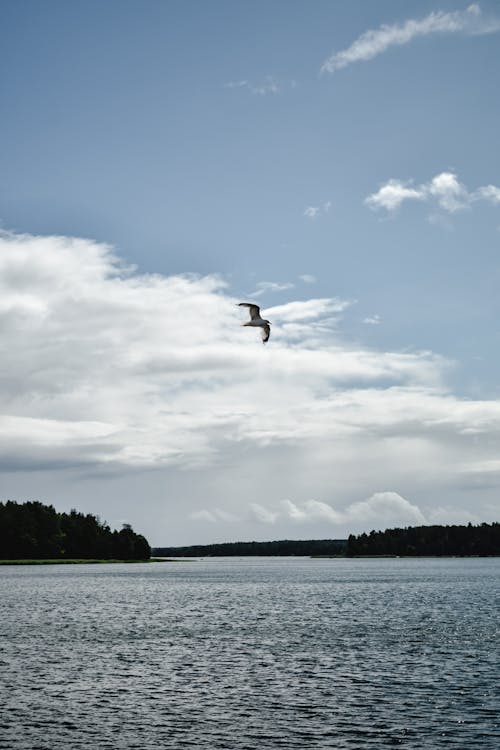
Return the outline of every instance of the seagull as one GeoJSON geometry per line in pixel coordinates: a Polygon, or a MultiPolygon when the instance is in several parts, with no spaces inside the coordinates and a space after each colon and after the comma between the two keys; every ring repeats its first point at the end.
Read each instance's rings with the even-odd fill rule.
{"type": "Polygon", "coordinates": [[[241,307],[246,307],[249,309],[250,319],[248,322],[240,324],[243,326],[261,327],[262,342],[265,344],[268,340],[270,336],[270,322],[260,317],[260,309],[258,305],[244,302],[237,305],[241,307]]]}

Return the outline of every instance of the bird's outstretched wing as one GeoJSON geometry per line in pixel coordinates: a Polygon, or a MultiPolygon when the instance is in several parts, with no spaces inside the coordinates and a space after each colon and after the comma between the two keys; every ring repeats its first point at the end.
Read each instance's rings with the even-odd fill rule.
{"type": "Polygon", "coordinates": [[[264,325],[266,326],[262,326],[261,331],[262,339],[263,343],[265,343],[269,340],[270,334],[270,328],[269,324],[264,325]]]}
{"type": "Polygon", "coordinates": [[[249,312],[251,320],[257,319],[260,318],[260,307],[252,303],[239,303],[240,304],[237,306],[241,306],[249,308],[249,312]]]}

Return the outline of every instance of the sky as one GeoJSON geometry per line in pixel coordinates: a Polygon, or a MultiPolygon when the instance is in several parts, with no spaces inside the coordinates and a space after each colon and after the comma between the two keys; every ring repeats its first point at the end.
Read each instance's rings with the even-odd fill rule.
{"type": "Polygon", "coordinates": [[[333,538],[392,526],[500,521],[500,294],[500,97],[500,1],[474,3],[383,0],[240,0],[85,0],[0,0],[0,350],[0,499],[39,501],[96,514],[115,528],[128,522],[155,546],[242,540],[333,538]],[[271,338],[264,347],[257,330],[239,325],[247,319],[239,301],[257,302],[271,323],[271,338]]]}

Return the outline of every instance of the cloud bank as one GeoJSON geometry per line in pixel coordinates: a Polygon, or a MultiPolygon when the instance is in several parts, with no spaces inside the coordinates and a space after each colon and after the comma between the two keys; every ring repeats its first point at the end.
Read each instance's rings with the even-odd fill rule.
{"type": "Polygon", "coordinates": [[[336,528],[356,530],[366,528],[381,530],[392,527],[416,526],[443,523],[477,522],[479,519],[474,512],[459,510],[455,508],[437,507],[425,513],[416,505],[395,491],[383,491],[374,493],[365,500],[353,502],[342,509],[335,508],[332,503],[311,499],[297,503],[286,498],[269,508],[255,502],[250,502],[245,515],[235,516],[223,513],[217,508],[209,511],[205,509],[190,513],[191,520],[198,521],[208,520],[213,523],[225,522],[233,524],[244,521],[253,520],[260,524],[271,526],[290,521],[299,529],[302,536],[307,535],[307,528],[313,524],[318,523],[323,525],[325,537],[329,537],[336,528]]]}
{"type": "Polygon", "coordinates": [[[443,12],[433,12],[421,19],[410,19],[401,24],[383,25],[376,29],[366,31],[347,48],[330,56],[322,65],[321,72],[334,73],[354,63],[368,61],[385,52],[392,47],[406,45],[416,38],[432,35],[462,33],[473,35],[479,34],[494,33],[500,29],[500,23],[495,19],[484,19],[479,4],[471,4],[465,11],[443,12]]]}
{"type": "MultiPolygon", "coordinates": [[[[492,471],[500,449],[500,405],[499,401],[462,399],[445,386],[451,362],[430,351],[381,351],[346,341],[342,334],[342,318],[350,312],[351,301],[334,297],[296,300],[265,309],[273,327],[270,344],[264,348],[254,331],[240,326],[241,313],[223,278],[213,276],[142,274],[124,265],[110,246],[79,238],[31,236],[5,233],[0,236],[0,316],[2,368],[0,374],[0,465],[3,473],[78,470],[80,476],[130,472],[190,472],[189,496],[196,497],[195,478],[210,475],[212,502],[207,508],[193,501],[184,512],[206,523],[251,518],[257,523],[316,522],[318,534],[325,519],[343,525],[395,508],[393,496],[379,495],[365,507],[358,498],[371,497],[378,487],[402,487],[402,497],[414,497],[405,487],[448,496],[450,488],[500,484],[500,472],[492,471]],[[299,498],[281,504],[281,497],[299,498]]],[[[207,495],[206,480],[200,479],[197,494],[207,495]]],[[[408,517],[419,513],[398,501],[408,517]]],[[[427,519],[430,513],[417,502],[418,511],[427,519]]]]}

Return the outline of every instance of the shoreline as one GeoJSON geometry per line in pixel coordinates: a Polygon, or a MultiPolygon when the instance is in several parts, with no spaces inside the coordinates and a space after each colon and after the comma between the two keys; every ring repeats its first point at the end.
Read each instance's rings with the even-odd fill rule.
{"type": "MultiPolygon", "coordinates": [[[[233,558],[242,559],[256,559],[261,556],[251,555],[220,555],[216,556],[204,555],[206,556],[180,557],[171,557],[167,558],[155,557],[148,559],[88,559],[82,558],[76,559],[0,559],[0,566],[54,565],[103,564],[124,564],[139,563],[143,564],[160,563],[192,562],[214,558],[223,558],[229,560],[233,558]]],[[[347,560],[408,559],[477,559],[498,558],[500,555],[384,555],[307,555],[301,556],[295,555],[285,556],[281,555],[267,556],[276,559],[282,559],[286,557],[300,559],[328,559],[347,560]]]]}
{"type": "Polygon", "coordinates": [[[44,565],[67,564],[110,564],[149,563],[176,562],[176,559],[164,558],[134,559],[102,559],[68,558],[66,559],[8,559],[4,560],[0,559],[0,566],[11,565],[44,565]]]}

